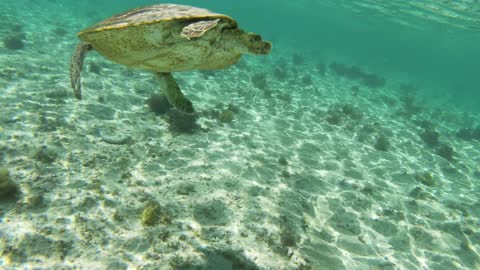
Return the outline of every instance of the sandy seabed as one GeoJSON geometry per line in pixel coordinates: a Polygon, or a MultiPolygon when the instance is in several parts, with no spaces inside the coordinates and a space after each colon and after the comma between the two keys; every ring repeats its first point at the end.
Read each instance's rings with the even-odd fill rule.
{"type": "MultiPolygon", "coordinates": [[[[322,70],[320,60],[278,46],[271,56],[258,58],[250,56],[231,68],[215,72],[189,72],[174,74],[187,97],[192,100],[198,112],[195,123],[172,110],[164,116],[153,113],[145,102],[151,95],[161,92],[151,74],[125,68],[109,62],[96,53],[89,54],[83,78],[84,101],[75,100],[69,87],[68,62],[77,40],[67,29],[80,29],[84,23],[65,18],[63,24],[25,13],[25,48],[18,50],[0,48],[0,165],[8,170],[8,179],[18,185],[19,195],[13,200],[2,200],[0,207],[0,269],[449,269],[480,269],[480,166],[480,141],[460,139],[457,131],[480,120],[448,105],[448,100],[426,100],[418,91],[406,97],[399,89],[404,83],[388,79],[385,87],[371,89],[358,81],[339,76],[329,68],[322,70]],[[438,142],[431,142],[425,134],[432,130],[438,133],[438,142]]],[[[7,36],[9,31],[1,30],[1,38],[7,36]]]]}

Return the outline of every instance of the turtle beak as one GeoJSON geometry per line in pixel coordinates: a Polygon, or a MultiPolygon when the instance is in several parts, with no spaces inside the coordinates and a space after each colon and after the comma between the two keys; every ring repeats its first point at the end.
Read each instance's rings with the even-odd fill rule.
{"type": "Polygon", "coordinates": [[[272,47],[272,43],[267,41],[263,41],[262,48],[258,51],[258,55],[259,54],[265,55],[270,53],[272,47]]]}
{"type": "Polygon", "coordinates": [[[250,47],[250,53],[258,55],[266,55],[270,53],[272,46],[272,45],[270,42],[266,41],[262,41],[255,44],[255,45],[250,47]]]}
{"type": "Polygon", "coordinates": [[[270,53],[272,46],[271,42],[265,41],[264,41],[260,35],[256,34],[250,33],[250,41],[249,52],[253,54],[261,55],[265,55],[270,53]]]}

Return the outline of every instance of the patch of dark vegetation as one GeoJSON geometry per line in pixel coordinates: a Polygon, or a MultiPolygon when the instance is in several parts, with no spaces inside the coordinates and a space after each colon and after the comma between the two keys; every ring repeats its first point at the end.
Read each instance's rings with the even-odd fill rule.
{"type": "Polygon", "coordinates": [[[348,104],[343,104],[340,106],[342,113],[350,118],[350,119],[355,120],[359,120],[363,118],[363,115],[361,111],[356,107],[352,105],[347,103],[348,104]]]}
{"type": "Polygon", "coordinates": [[[178,194],[187,196],[192,194],[195,193],[196,189],[196,187],[194,184],[190,183],[180,183],[176,188],[176,193],[178,194]]]}
{"type": "Polygon", "coordinates": [[[252,76],[251,80],[254,86],[261,90],[265,90],[264,91],[268,90],[267,78],[266,74],[262,73],[256,73],[252,76]]]}
{"type": "Polygon", "coordinates": [[[210,119],[216,120],[221,123],[223,124],[230,123],[234,120],[236,115],[240,113],[240,107],[232,103],[227,104],[229,105],[222,104],[224,103],[219,103],[213,108],[205,110],[199,111],[198,116],[199,117],[204,117],[210,119]]]}
{"type": "Polygon", "coordinates": [[[457,137],[464,140],[470,141],[475,140],[480,141],[480,127],[475,127],[477,128],[468,128],[460,129],[460,130],[456,132],[456,137],[457,137]]]}
{"type": "Polygon", "coordinates": [[[449,161],[454,161],[454,155],[456,154],[454,148],[451,146],[447,144],[442,144],[437,147],[436,152],[437,155],[449,161]]]}
{"type": "Polygon", "coordinates": [[[155,201],[151,201],[147,203],[147,205],[143,209],[140,215],[140,220],[142,225],[146,227],[155,226],[161,224],[170,224],[172,219],[171,214],[168,208],[162,206],[156,202],[155,201]]]}
{"type": "Polygon", "coordinates": [[[394,97],[384,94],[380,94],[378,98],[386,105],[390,107],[393,107],[397,105],[397,101],[394,97]]]}
{"type": "Polygon", "coordinates": [[[218,120],[222,123],[229,123],[233,121],[234,119],[234,112],[230,110],[224,110],[220,112],[218,116],[218,120]]]}
{"type": "Polygon", "coordinates": [[[54,150],[44,145],[38,149],[35,153],[34,156],[35,160],[46,164],[50,164],[54,162],[57,159],[58,155],[54,150]]]}
{"type": "Polygon", "coordinates": [[[352,96],[357,97],[360,91],[360,90],[359,86],[352,86],[351,89],[352,96]]]}
{"type": "Polygon", "coordinates": [[[299,240],[298,234],[297,234],[292,230],[285,229],[287,230],[282,230],[280,234],[280,240],[281,244],[285,247],[295,247],[296,245],[299,240]]]}
{"type": "Polygon", "coordinates": [[[40,125],[38,126],[37,131],[42,132],[51,132],[57,130],[57,128],[67,125],[65,121],[62,117],[56,116],[51,117],[47,116],[44,112],[40,112],[42,113],[39,113],[39,121],[40,125]]]}
{"type": "Polygon", "coordinates": [[[370,138],[373,138],[373,133],[374,135],[377,131],[377,129],[374,125],[370,124],[365,124],[358,130],[357,141],[364,143],[370,140],[370,138]]]}
{"type": "Polygon", "coordinates": [[[101,73],[102,67],[102,66],[94,62],[91,62],[89,65],[89,72],[95,73],[95,74],[99,75],[101,73]]]}
{"type": "Polygon", "coordinates": [[[145,102],[149,108],[152,112],[158,115],[163,115],[167,113],[172,107],[167,98],[164,94],[152,94],[145,102]]]}
{"type": "Polygon", "coordinates": [[[251,261],[245,256],[245,252],[241,250],[235,250],[231,249],[227,250],[213,249],[212,250],[204,251],[203,256],[206,261],[202,264],[195,264],[187,262],[177,262],[173,261],[169,264],[173,269],[182,270],[201,270],[205,269],[218,270],[222,269],[243,270],[259,270],[255,263],[251,261]]]}
{"type": "Polygon", "coordinates": [[[305,58],[301,55],[297,53],[292,55],[292,61],[293,65],[297,66],[302,65],[305,63],[305,58]]]}
{"type": "Polygon", "coordinates": [[[278,99],[288,104],[291,104],[292,100],[292,98],[290,94],[288,93],[279,93],[277,96],[278,99]]]}
{"type": "Polygon", "coordinates": [[[400,91],[406,95],[414,95],[418,90],[417,86],[413,83],[409,82],[410,83],[401,83],[399,86],[400,91]]]}
{"type": "Polygon", "coordinates": [[[420,127],[424,129],[428,129],[430,130],[434,129],[434,125],[431,121],[427,120],[417,120],[413,122],[415,123],[415,124],[420,127]]]}
{"type": "Polygon", "coordinates": [[[280,236],[279,234],[281,247],[285,248],[290,247],[296,247],[298,242],[300,241],[300,237],[298,233],[297,234],[295,226],[296,227],[289,217],[288,217],[284,215],[280,216],[280,236]]]}
{"type": "Polygon", "coordinates": [[[199,128],[198,124],[196,123],[197,117],[195,114],[192,115],[184,113],[174,109],[167,111],[166,120],[168,125],[168,129],[172,132],[182,133],[186,133],[191,134],[198,130],[199,128]]]}
{"type": "Polygon", "coordinates": [[[363,117],[363,113],[356,107],[350,104],[346,103],[344,104],[337,104],[335,105],[327,111],[325,119],[330,125],[340,125],[346,120],[361,120],[363,117]]]}
{"type": "Polygon", "coordinates": [[[63,88],[59,89],[55,89],[50,91],[45,92],[45,97],[55,100],[63,100],[68,97],[70,93],[65,89],[63,88]]]}
{"type": "Polygon", "coordinates": [[[377,150],[382,151],[387,151],[391,148],[391,144],[388,138],[385,134],[381,134],[379,135],[378,135],[374,144],[374,148],[377,150]]]}
{"type": "Polygon", "coordinates": [[[423,184],[423,185],[430,186],[430,187],[435,185],[435,181],[431,173],[424,171],[426,172],[419,172],[415,174],[415,179],[423,184]]]}
{"type": "Polygon", "coordinates": [[[379,76],[374,74],[363,71],[360,67],[356,66],[349,66],[339,63],[333,62],[329,66],[333,73],[338,76],[347,78],[352,80],[356,80],[362,82],[366,86],[370,88],[378,88],[383,87],[387,84],[385,78],[379,76]]]}
{"type": "Polygon", "coordinates": [[[284,157],[280,157],[278,160],[278,163],[283,166],[287,166],[289,164],[288,160],[284,157]]]}
{"type": "Polygon", "coordinates": [[[302,84],[307,85],[312,85],[313,83],[311,76],[309,74],[305,74],[307,75],[304,75],[301,79],[302,84]]]}
{"type": "Polygon", "coordinates": [[[325,119],[329,125],[339,125],[341,124],[343,119],[343,115],[340,110],[334,109],[330,109],[327,111],[327,115],[325,119]]]}
{"type": "Polygon", "coordinates": [[[377,75],[369,73],[365,73],[362,79],[362,80],[365,85],[370,88],[380,88],[385,86],[386,85],[386,81],[385,78],[381,77],[380,77],[377,75]]]}
{"type": "Polygon", "coordinates": [[[273,76],[277,79],[281,81],[286,81],[288,77],[288,72],[285,66],[278,66],[274,68],[273,72],[273,76]]]}
{"type": "Polygon", "coordinates": [[[196,221],[205,226],[221,226],[227,224],[231,218],[232,212],[225,203],[219,200],[214,200],[195,206],[193,210],[193,215],[196,221]]]}
{"type": "Polygon", "coordinates": [[[438,145],[439,141],[439,137],[440,135],[437,131],[432,128],[434,127],[429,127],[431,128],[424,129],[419,135],[420,137],[427,145],[432,147],[438,145]]]}
{"type": "Polygon", "coordinates": [[[3,38],[3,43],[5,47],[6,48],[12,50],[20,50],[24,49],[25,46],[24,41],[26,39],[26,35],[23,31],[23,25],[20,23],[12,23],[14,24],[6,25],[7,31],[6,35],[3,38]]]}
{"type": "Polygon", "coordinates": [[[13,200],[17,198],[20,192],[20,191],[16,183],[11,179],[9,170],[5,167],[0,167],[0,201],[6,201],[13,200]]]}
{"type": "Polygon", "coordinates": [[[435,200],[435,198],[430,194],[420,187],[416,187],[412,189],[412,191],[408,195],[416,200],[435,200]]]}
{"type": "Polygon", "coordinates": [[[56,27],[53,31],[55,35],[62,37],[67,35],[68,33],[68,32],[65,28],[61,27],[56,27]]]}
{"type": "Polygon", "coordinates": [[[435,126],[431,121],[427,120],[420,120],[413,122],[422,128],[422,129],[418,134],[422,141],[429,147],[433,150],[433,153],[449,161],[454,161],[454,157],[456,153],[453,147],[450,145],[441,141],[440,138],[440,132],[436,131],[435,126]]]}
{"type": "Polygon", "coordinates": [[[20,50],[24,49],[25,46],[24,41],[25,36],[22,34],[17,34],[13,35],[8,35],[3,38],[3,43],[6,48],[12,50],[20,50]]]}
{"type": "Polygon", "coordinates": [[[414,95],[406,95],[401,98],[401,101],[402,107],[398,114],[407,118],[411,118],[414,115],[418,114],[422,111],[422,107],[421,106],[417,105],[416,99],[414,95]]]}
{"type": "Polygon", "coordinates": [[[227,106],[226,110],[232,111],[232,112],[236,114],[240,113],[240,107],[232,103],[229,103],[227,106]]]}
{"type": "Polygon", "coordinates": [[[325,76],[327,68],[325,64],[326,63],[320,62],[319,62],[315,67],[318,73],[323,76],[324,74],[325,76]]]}

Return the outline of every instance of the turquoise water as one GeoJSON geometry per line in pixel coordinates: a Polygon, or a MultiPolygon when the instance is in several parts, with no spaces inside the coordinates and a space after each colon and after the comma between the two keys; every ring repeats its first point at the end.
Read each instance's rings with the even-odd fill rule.
{"type": "Polygon", "coordinates": [[[165,86],[149,72],[116,64],[94,51],[87,54],[82,75],[83,100],[74,99],[70,83],[70,61],[79,40],[75,33],[112,15],[137,7],[158,3],[153,1],[39,1],[0,2],[0,219],[0,269],[423,269],[480,269],[480,50],[480,3],[476,1],[341,1],[319,0],[287,1],[171,1],[178,4],[193,5],[234,17],[242,29],[259,34],[273,45],[269,55],[244,55],[237,64],[217,71],[192,70],[172,73],[183,94],[194,104],[195,115],[185,114],[171,106],[164,94],[165,86]]]}

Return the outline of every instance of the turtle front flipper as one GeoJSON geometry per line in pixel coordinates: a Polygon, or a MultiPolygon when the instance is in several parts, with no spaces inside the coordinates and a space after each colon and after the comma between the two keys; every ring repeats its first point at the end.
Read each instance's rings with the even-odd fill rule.
{"type": "Polygon", "coordinates": [[[195,112],[191,101],[186,98],[181,91],[180,88],[171,73],[157,72],[156,74],[159,81],[162,85],[165,94],[169,102],[177,109],[187,114],[194,114],[195,112]]]}
{"type": "Polygon", "coordinates": [[[83,63],[87,52],[93,49],[91,45],[87,43],[81,42],[77,46],[72,57],[70,65],[70,79],[74,94],[77,99],[82,99],[81,92],[81,72],[83,68],[83,63]]]}
{"type": "Polygon", "coordinates": [[[182,29],[181,35],[189,40],[192,38],[196,38],[201,37],[204,33],[218,25],[219,19],[214,19],[216,20],[208,20],[195,22],[190,24],[186,26],[182,29]]]}

